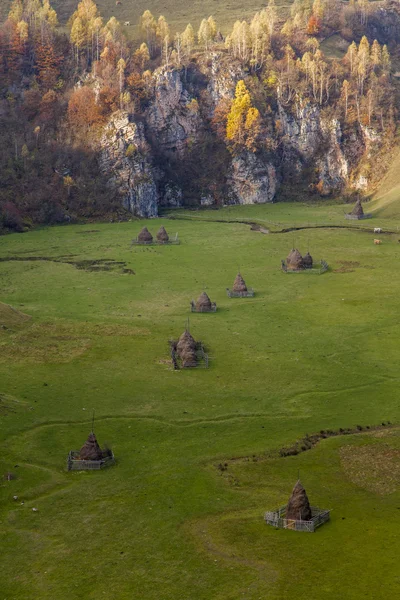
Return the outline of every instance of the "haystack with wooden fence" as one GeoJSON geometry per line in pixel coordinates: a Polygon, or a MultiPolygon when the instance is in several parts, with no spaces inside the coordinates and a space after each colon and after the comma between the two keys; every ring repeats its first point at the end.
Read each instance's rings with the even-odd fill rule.
{"type": "Polygon", "coordinates": [[[114,453],[109,449],[101,449],[97,441],[97,438],[92,430],[80,451],[70,451],[67,460],[67,470],[98,470],[115,463],[114,453]]]}
{"type": "Polygon", "coordinates": [[[289,529],[297,531],[314,532],[316,528],[330,520],[330,511],[313,506],[311,506],[306,492],[300,481],[297,481],[287,504],[286,505],[272,511],[267,511],[264,516],[266,523],[280,529],[289,529]]]}
{"type": "Polygon", "coordinates": [[[171,358],[174,368],[175,369],[201,367],[208,368],[209,360],[208,356],[205,351],[202,343],[194,339],[187,327],[178,340],[170,340],[169,342],[171,358]]]}
{"type": "Polygon", "coordinates": [[[301,254],[298,249],[293,248],[290,252],[286,259],[286,261],[287,269],[296,271],[297,270],[301,270],[304,268],[303,263],[303,258],[301,254]]]}
{"type": "Polygon", "coordinates": [[[305,269],[312,269],[313,267],[313,259],[310,253],[308,251],[303,258],[302,262],[304,270],[305,269]]]}
{"type": "Polygon", "coordinates": [[[254,297],[254,290],[246,285],[245,281],[240,273],[238,273],[234,281],[232,289],[227,288],[227,293],[228,297],[232,298],[237,297],[254,297]]]}
{"type": "Polygon", "coordinates": [[[167,232],[164,226],[161,226],[156,235],[155,241],[152,235],[145,226],[138,235],[137,238],[133,239],[131,245],[176,245],[180,244],[177,232],[172,239],[167,232]]]}
{"type": "Polygon", "coordinates": [[[285,260],[281,260],[281,270],[287,273],[299,273],[322,274],[328,270],[328,264],[322,258],[319,262],[315,262],[308,251],[303,258],[298,249],[293,248],[285,260]]]}
{"type": "Polygon", "coordinates": [[[195,303],[194,299],[191,302],[191,312],[204,313],[216,312],[217,308],[216,303],[211,301],[209,297],[205,291],[203,291],[195,303]]]}
{"type": "Polygon", "coordinates": [[[137,238],[138,242],[138,243],[145,244],[151,244],[153,241],[153,237],[152,235],[147,228],[148,227],[143,227],[137,238]]]}
{"type": "Polygon", "coordinates": [[[361,198],[359,198],[356,203],[351,213],[345,214],[345,218],[349,220],[360,220],[370,218],[372,217],[372,214],[368,213],[364,213],[364,210],[363,210],[361,198]]]}
{"type": "Polygon", "coordinates": [[[156,238],[158,243],[164,244],[169,242],[169,236],[164,226],[161,226],[159,230],[156,235],[156,238]]]}

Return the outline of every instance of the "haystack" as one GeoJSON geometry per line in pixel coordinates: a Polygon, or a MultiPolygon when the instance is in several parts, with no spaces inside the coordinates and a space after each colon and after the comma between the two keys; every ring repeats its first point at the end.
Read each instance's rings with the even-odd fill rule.
{"type": "Polygon", "coordinates": [[[195,306],[197,311],[210,311],[212,307],[212,305],[211,301],[206,292],[203,291],[201,295],[199,297],[197,301],[195,306]]]}
{"type": "Polygon", "coordinates": [[[287,267],[290,270],[299,270],[303,268],[303,259],[301,253],[296,249],[292,249],[286,259],[287,267]]]}
{"type": "Polygon", "coordinates": [[[169,241],[169,237],[164,227],[165,226],[161,226],[159,230],[156,235],[157,241],[161,243],[165,243],[169,241]]]}
{"type": "Polygon", "coordinates": [[[138,241],[141,242],[151,242],[153,241],[153,237],[149,231],[148,231],[147,227],[143,227],[143,228],[139,234],[138,237],[138,241]]]}
{"type": "Polygon", "coordinates": [[[194,339],[187,329],[186,329],[180,337],[177,344],[177,350],[179,355],[181,355],[184,350],[190,350],[194,352],[196,348],[196,343],[194,339]]]}
{"type": "Polygon", "coordinates": [[[247,287],[243,278],[240,273],[238,273],[235,279],[233,286],[233,292],[241,293],[242,292],[248,292],[247,287]]]}
{"type": "Polygon", "coordinates": [[[306,492],[301,483],[299,479],[294,487],[290,498],[287,505],[285,518],[295,520],[311,520],[312,516],[311,508],[309,502],[306,492]]]}
{"type": "Polygon", "coordinates": [[[101,449],[97,441],[95,434],[92,431],[89,435],[87,440],[80,450],[79,455],[80,460],[100,460],[104,457],[101,449]]]}
{"type": "Polygon", "coordinates": [[[303,267],[306,269],[312,269],[313,265],[313,259],[309,252],[307,252],[302,261],[303,267]]]}
{"type": "Polygon", "coordinates": [[[354,217],[361,218],[364,216],[364,213],[361,202],[361,199],[359,198],[356,203],[351,213],[354,217]]]}
{"type": "Polygon", "coordinates": [[[182,367],[193,367],[197,366],[197,359],[195,350],[192,349],[188,347],[184,347],[181,352],[180,356],[182,363],[182,367]]]}

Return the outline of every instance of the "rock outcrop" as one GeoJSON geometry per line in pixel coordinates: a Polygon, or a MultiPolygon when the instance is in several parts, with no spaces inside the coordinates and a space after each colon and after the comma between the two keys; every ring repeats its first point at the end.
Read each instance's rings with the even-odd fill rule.
{"type": "Polygon", "coordinates": [[[338,120],[334,119],[328,122],[324,121],[321,122],[321,132],[326,143],[325,150],[318,161],[319,177],[319,190],[322,195],[328,195],[334,191],[338,191],[344,187],[348,179],[348,175],[349,169],[348,164],[341,147],[342,136],[340,124],[338,120]]]}
{"type": "Polygon", "coordinates": [[[221,53],[215,52],[210,54],[210,60],[193,67],[186,81],[180,69],[164,66],[154,71],[152,99],[140,122],[127,112],[120,110],[114,113],[107,124],[101,139],[100,165],[102,173],[109,176],[109,186],[114,188],[124,206],[134,214],[143,217],[152,217],[158,215],[158,207],[180,207],[188,204],[206,207],[215,204],[254,204],[272,202],[276,199],[281,185],[290,191],[300,184],[303,190],[311,189],[323,196],[339,192],[347,186],[354,186],[360,179],[362,160],[371,156],[380,138],[370,126],[358,125],[343,133],[339,120],[326,117],[319,106],[309,101],[298,101],[289,108],[278,103],[274,116],[276,126],[269,148],[276,148],[275,152],[260,151],[255,153],[245,151],[232,156],[212,128],[211,123],[214,109],[220,100],[233,97],[237,80],[244,76],[240,66],[234,62],[225,62],[221,53]]]}
{"type": "Polygon", "coordinates": [[[295,115],[288,113],[279,103],[278,107],[280,126],[285,146],[295,150],[304,161],[314,155],[322,138],[321,132],[320,115],[319,107],[307,103],[302,105],[297,105],[295,115]]]}
{"type": "Polygon", "coordinates": [[[290,169],[300,175],[304,168],[312,164],[315,170],[315,176],[318,180],[318,189],[321,195],[328,195],[343,188],[348,183],[349,165],[343,146],[343,138],[340,123],[337,119],[323,119],[318,106],[307,103],[297,106],[296,115],[289,114],[279,105],[279,115],[284,153],[284,162],[289,163],[290,169]]]}
{"type": "Polygon", "coordinates": [[[229,181],[232,192],[232,203],[247,204],[258,204],[262,203],[273,202],[277,190],[278,182],[276,170],[272,163],[263,161],[260,157],[253,153],[249,152],[244,152],[238,156],[233,158],[229,181]]]}
{"type": "Polygon", "coordinates": [[[158,215],[158,194],[152,171],[150,159],[150,149],[145,139],[142,125],[134,122],[126,111],[121,110],[114,113],[105,127],[103,135],[100,141],[100,150],[99,162],[102,173],[109,176],[108,184],[121,198],[123,206],[136,215],[142,217],[153,217],[158,215]]]}
{"type": "Polygon", "coordinates": [[[164,153],[176,153],[182,156],[189,142],[194,142],[202,126],[197,100],[191,97],[183,87],[180,71],[166,67],[161,67],[155,71],[153,76],[154,90],[154,99],[149,108],[146,117],[147,127],[154,144],[164,153]]]}
{"type": "Polygon", "coordinates": [[[243,69],[239,62],[235,62],[228,60],[226,54],[221,52],[212,52],[210,56],[211,66],[202,69],[208,79],[207,91],[213,108],[223,99],[233,99],[237,82],[245,77],[243,69]]]}

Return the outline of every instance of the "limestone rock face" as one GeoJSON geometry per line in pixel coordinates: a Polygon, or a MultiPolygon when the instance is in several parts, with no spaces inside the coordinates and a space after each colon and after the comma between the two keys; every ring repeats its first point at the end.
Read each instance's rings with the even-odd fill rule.
{"type": "Polygon", "coordinates": [[[336,190],[342,189],[346,184],[348,180],[349,166],[341,147],[342,136],[340,124],[338,120],[334,119],[328,122],[324,121],[321,122],[321,131],[326,141],[325,151],[318,163],[320,182],[320,189],[321,195],[327,195],[336,190]]]}
{"type": "Polygon", "coordinates": [[[161,67],[155,71],[153,76],[154,90],[154,99],[148,110],[146,122],[149,132],[159,149],[164,152],[177,153],[182,156],[189,143],[195,140],[202,126],[201,118],[199,117],[197,101],[185,90],[182,83],[180,71],[166,67],[161,67]]]}
{"type": "Polygon", "coordinates": [[[164,192],[163,196],[161,200],[161,204],[166,207],[178,208],[182,206],[182,202],[183,196],[182,189],[178,186],[171,183],[167,183],[164,188],[164,192]]]}
{"type": "Polygon", "coordinates": [[[303,160],[307,160],[314,154],[319,142],[321,138],[321,132],[319,108],[308,104],[298,106],[295,115],[290,114],[285,111],[283,107],[279,104],[278,108],[279,112],[279,117],[285,142],[285,146],[295,149],[303,160]]]}
{"type": "Polygon", "coordinates": [[[213,108],[221,99],[233,99],[235,94],[235,90],[237,82],[246,76],[240,64],[230,60],[226,62],[226,54],[219,52],[212,52],[210,57],[211,61],[211,66],[206,69],[205,74],[208,79],[207,91],[210,97],[213,108]]]}
{"type": "Polygon", "coordinates": [[[205,206],[217,204],[255,204],[272,202],[279,197],[279,189],[295,190],[299,184],[305,192],[308,188],[324,196],[338,192],[360,180],[363,157],[372,160],[380,141],[379,134],[371,127],[356,125],[344,133],[339,120],[326,117],[319,106],[309,101],[299,100],[288,107],[278,102],[276,113],[267,117],[277,125],[268,129],[270,151],[265,148],[255,153],[244,150],[240,154],[232,156],[221,139],[217,138],[209,122],[219,101],[234,98],[236,83],[246,75],[242,66],[220,52],[211,52],[207,59],[191,66],[186,77],[182,69],[164,66],[157,69],[152,76],[151,100],[140,121],[126,111],[118,110],[110,117],[100,141],[99,163],[102,173],[107,176],[109,185],[121,199],[121,204],[134,214],[143,217],[157,216],[159,206],[171,208],[187,204],[205,206]]]}
{"type": "Polygon", "coordinates": [[[158,194],[152,171],[149,148],[145,140],[143,126],[134,122],[126,111],[121,110],[114,113],[105,127],[100,142],[99,166],[102,173],[109,176],[108,185],[120,195],[122,204],[132,213],[141,217],[155,217],[158,213],[158,194]]]}
{"type": "MultiPolygon", "coordinates": [[[[296,171],[299,176],[304,168],[313,164],[316,168],[319,179],[318,186],[321,195],[326,195],[344,188],[348,182],[350,168],[349,161],[346,156],[340,122],[335,119],[328,120],[321,118],[319,107],[307,103],[297,106],[295,115],[289,114],[279,105],[279,117],[283,133],[284,161],[292,171],[296,171]]],[[[356,135],[356,142],[360,142],[362,149],[364,146],[362,139],[358,140],[356,135]]],[[[349,149],[351,154],[354,151],[349,149]]]]}
{"type": "Polygon", "coordinates": [[[232,202],[240,204],[257,204],[273,202],[278,186],[278,181],[276,169],[272,163],[263,161],[260,157],[250,152],[245,152],[233,158],[230,176],[230,185],[232,192],[232,202]]]}

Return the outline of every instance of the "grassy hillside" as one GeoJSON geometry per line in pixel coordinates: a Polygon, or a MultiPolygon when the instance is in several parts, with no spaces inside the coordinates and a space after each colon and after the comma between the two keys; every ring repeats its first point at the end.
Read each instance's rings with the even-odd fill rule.
{"type": "Polygon", "coordinates": [[[388,171],[374,195],[371,205],[376,215],[380,218],[399,220],[400,216],[400,150],[397,149],[388,171]]]}
{"type": "MultiPolygon", "coordinates": [[[[161,14],[165,16],[168,22],[175,31],[182,31],[190,21],[196,31],[202,19],[212,14],[223,33],[227,33],[236,20],[242,20],[255,14],[263,5],[253,0],[247,0],[244,4],[238,0],[227,0],[221,3],[217,3],[213,0],[203,2],[196,0],[188,4],[182,1],[170,0],[154,0],[150,3],[143,0],[136,1],[130,0],[122,0],[122,6],[117,6],[115,0],[98,0],[97,4],[103,19],[107,20],[113,15],[121,22],[130,21],[132,26],[125,28],[125,33],[131,38],[138,34],[137,24],[144,11],[148,9],[157,17],[161,14]]],[[[76,0],[55,0],[51,3],[57,12],[60,23],[64,25],[75,9],[78,3],[76,0]]],[[[276,5],[282,11],[282,15],[286,15],[293,0],[276,0],[276,5]]],[[[9,0],[0,0],[0,18],[5,18],[10,4],[9,0]]]]}
{"type": "MultiPolygon", "coordinates": [[[[251,220],[299,225],[310,219],[343,222],[340,205],[314,207],[311,218],[305,206],[285,204],[203,212],[209,221],[155,219],[145,223],[153,233],[163,223],[170,232],[179,231],[181,246],[129,248],[143,223],[105,224],[48,228],[2,238],[0,254],[1,301],[31,316],[21,327],[9,327],[0,337],[0,404],[1,442],[0,475],[11,470],[17,479],[0,483],[0,506],[3,597],[17,599],[87,598],[216,600],[305,598],[334,600],[396,597],[400,591],[395,575],[399,543],[392,524],[400,499],[397,481],[400,432],[396,427],[324,440],[311,450],[288,458],[278,458],[278,449],[316,431],[399,421],[398,388],[399,344],[398,298],[400,289],[392,268],[400,252],[397,234],[385,234],[383,246],[373,246],[373,233],[355,229],[315,228],[296,231],[294,241],[299,250],[327,260],[331,269],[323,276],[281,273],[278,266],[293,245],[293,233],[262,234],[241,223],[213,222],[211,218],[251,220]],[[266,510],[285,503],[299,472],[312,502],[333,510],[331,522],[313,535],[270,529],[262,521],[266,510]],[[193,299],[205,288],[218,305],[217,314],[190,315],[191,333],[205,344],[211,358],[210,369],[171,371],[167,340],[181,334],[193,299]],[[118,465],[98,473],[66,473],[65,461],[68,450],[81,447],[89,431],[93,408],[99,441],[113,446],[118,465]],[[251,299],[228,300],[224,289],[232,284],[238,267],[257,294],[251,299]],[[227,462],[226,472],[217,466],[227,462]]],[[[382,218],[378,225],[396,226],[399,221],[382,218]]]]}

